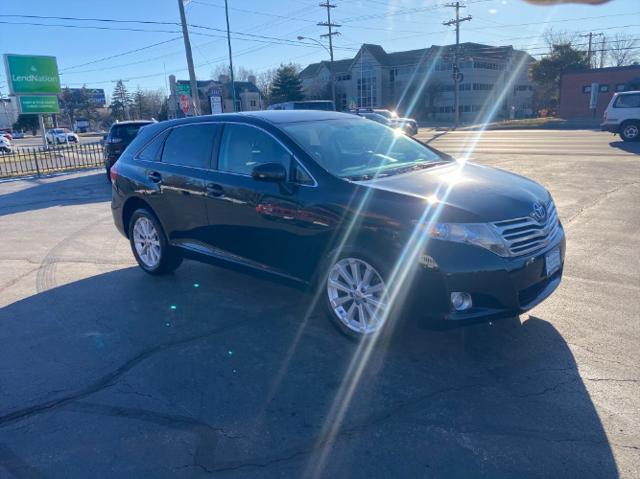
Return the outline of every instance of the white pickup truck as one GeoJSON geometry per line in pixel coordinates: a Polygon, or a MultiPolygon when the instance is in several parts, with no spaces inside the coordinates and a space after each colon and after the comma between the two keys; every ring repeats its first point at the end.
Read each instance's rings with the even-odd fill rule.
{"type": "Polygon", "coordinates": [[[600,125],[602,130],[619,134],[623,141],[638,141],[640,138],[640,91],[618,92],[612,98],[603,115],[603,123],[600,125]]]}

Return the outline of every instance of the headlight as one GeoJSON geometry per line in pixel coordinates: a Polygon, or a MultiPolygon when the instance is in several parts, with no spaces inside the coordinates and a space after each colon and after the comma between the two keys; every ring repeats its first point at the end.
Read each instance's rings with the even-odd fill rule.
{"type": "Polygon", "coordinates": [[[504,242],[497,232],[489,225],[484,223],[436,223],[429,228],[428,233],[431,238],[441,240],[473,245],[487,249],[500,256],[507,257],[509,253],[504,242]]]}

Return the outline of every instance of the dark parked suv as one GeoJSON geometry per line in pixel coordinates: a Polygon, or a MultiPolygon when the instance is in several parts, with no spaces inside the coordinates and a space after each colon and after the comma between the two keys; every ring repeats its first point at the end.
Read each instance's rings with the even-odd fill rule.
{"type": "Polygon", "coordinates": [[[314,285],[335,325],[352,337],[368,337],[407,312],[456,324],[520,314],[538,304],[552,293],[561,280],[565,249],[564,233],[549,191],[533,181],[501,170],[458,161],[386,126],[348,114],[313,111],[271,111],[186,118],[144,127],[111,171],[113,190],[112,211],[117,228],[130,240],[132,251],[141,268],[151,274],[165,273],[178,267],[184,257],[229,263],[314,285]]]}
{"type": "Polygon", "coordinates": [[[106,173],[108,178],[110,177],[110,170],[113,165],[119,158],[122,153],[133,140],[136,136],[141,128],[155,122],[148,120],[138,120],[134,121],[127,121],[114,123],[111,127],[109,133],[105,138],[104,153],[104,157],[106,173]]]}

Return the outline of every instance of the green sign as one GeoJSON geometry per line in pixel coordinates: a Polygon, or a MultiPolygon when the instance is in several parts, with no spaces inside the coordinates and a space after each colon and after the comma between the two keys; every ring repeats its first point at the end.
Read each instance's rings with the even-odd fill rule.
{"type": "Polygon", "coordinates": [[[189,83],[187,82],[183,82],[180,81],[176,82],[176,88],[175,86],[177,96],[183,95],[190,96],[191,96],[191,87],[189,83]]]}
{"type": "Polygon", "coordinates": [[[4,58],[10,93],[15,95],[26,94],[58,94],[60,91],[60,83],[56,59],[55,57],[45,56],[37,56],[5,54],[4,58]]]}
{"type": "Polygon", "coordinates": [[[22,95],[17,97],[18,99],[20,113],[27,114],[40,114],[59,113],[58,98],[54,95],[22,95]]]}

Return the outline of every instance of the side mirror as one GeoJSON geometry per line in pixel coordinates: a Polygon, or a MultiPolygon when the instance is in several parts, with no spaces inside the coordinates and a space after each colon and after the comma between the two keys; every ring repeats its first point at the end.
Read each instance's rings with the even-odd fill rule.
{"type": "Polygon", "coordinates": [[[252,171],[252,178],[259,181],[273,182],[278,183],[285,182],[287,178],[287,172],[284,166],[279,163],[264,163],[254,167],[252,171]]]}

